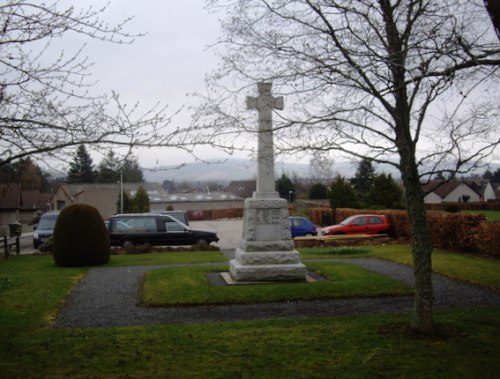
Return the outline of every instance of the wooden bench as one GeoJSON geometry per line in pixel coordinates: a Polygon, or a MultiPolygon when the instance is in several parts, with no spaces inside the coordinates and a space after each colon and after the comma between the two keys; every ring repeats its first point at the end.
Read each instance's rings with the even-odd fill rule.
{"type": "Polygon", "coordinates": [[[4,250],[4,256],[6,260],[14,247],[15,248],[16,254],[20,254],[20,237],[22,233],[22,224],[10,224],[7,226],[0,227],[0,235],[2,239],[2,246],[4,250]]]}

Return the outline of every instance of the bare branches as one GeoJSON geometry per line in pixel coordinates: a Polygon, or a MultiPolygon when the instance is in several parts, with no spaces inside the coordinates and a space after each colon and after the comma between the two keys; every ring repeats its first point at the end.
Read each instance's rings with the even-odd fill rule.
{"type": "MultiPolygon", "coordinates": [[[[496,108],[500,95],[485,79],[497,82],[500,63],[500,47],[490,29],[484,7],[469,1],[385,1],[323,1],[296,0],[292,1],[260,0],[229,2],[222,0],[213,0],[211,4],[229,13],[223,24],[225,33],[218,46],[223,56],[222,69],[209,79],[210,86],[219,90],[209,101],[216,101],[217,124],[215,133],[209,134],[212,141],[219,131],[226,139],[229,132],[239,136],[252,128],[252,123],[245,123],[247,116],[236,109],[234,96],[243,96],[253,81],[274,81],[274,86],[285,98],[285,111],[279,113],[281,120],[276,126],[277,148],[284,152],[331,149],[358,157],[367,156],[373,159],[397,165],[401,148],[409,148],[418,158],[423,175],[429,174],[428,167],[447,170],[452,166],[461,173],[473,168],[480,159],[494,159],[497,143],[495,138],[488,158],[481,146],[477,155],[469,138],[459,138],[460,143],[452,142],[460,131],[471,127],[472,120],[464,115],[475,107],[487,103],[496,108]],[[450,130],[444,127],[450,120],[449,108],[456,106],[457,96],[464,101],[452,118],[461,117],[465,122],[451,135],[450,130]],[[239,86],[240,90],[232,90],[230,104],[217,96],[228,88],[227,82],[239,86]]],[[[498,135],[498,116],[491,113],[484,125],[490,135],[498,135]]]]}
{"type": "Polygon", "coordinates": [[[83,54],[83,46],[70,53],[58,50],[55,42],[69,33],[76,33],[88,38],[119,44],[129,44],[142,35],[129,33],[126,28],[130,18],[112,26],[102,19],[108,5],[97,8],[90,7],[83,9],[65,6],[64,2],[56,0],[43,3],[24,0],[6,0],[0,7],[0,166],[27,156],[40,155],[62,157],[75,145],[86,144],[93,148],[109,145],[129,147],[173,146],[192,151],[192,146],[182,133],[170,130],[171,119],[180,111],[174,111],[167,115],[168,107],[158,105],[145,110],[138,103],[130,107],[121,102],[117,94],[105,95],[91,95],[90,90],[95,83],[91,80],[91,62],[83,54]]]}

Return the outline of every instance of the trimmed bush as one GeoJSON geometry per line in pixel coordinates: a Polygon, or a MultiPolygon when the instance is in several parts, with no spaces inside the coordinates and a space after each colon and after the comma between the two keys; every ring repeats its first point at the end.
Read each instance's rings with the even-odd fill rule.
{"type": "Polygon", "coordinates": [[[495,257],[500,258],[500,222],[494,222],[482,221],[476,231],[475,236],[475,244],[479,253],[495,257]]]}
{"type": "Polygon", "coordinates": [[[95,207],[83,204],[76,204],[64,208],[59,215],[54,229],[53,240],[53,252],[55,263],[59,266],[67,267],[95,265],[107,263],[110,256],[110,244],[108,232],[102,217],[95,207]]]}

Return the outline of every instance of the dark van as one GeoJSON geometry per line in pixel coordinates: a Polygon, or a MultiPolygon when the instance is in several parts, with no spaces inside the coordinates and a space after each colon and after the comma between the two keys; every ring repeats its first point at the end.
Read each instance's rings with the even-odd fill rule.
{"type": "Polygon", "coordinates": [[[184,224],[172,216],[165,214],[156,214],[146,213],[144,214],[121,214],[110,217],[108,227],[111,245],[125,247],[140,244],[148,243],[154,246],[183,245],[191,245],[198,244],[203,246],[219,240],[215,232],[196,230],[184,224]]]}
{"type": "Polygon", "coordinates": [[[52,212],[47,212],[41,215],[40,219],[37,226],[35,227],[33,235],[33,246],[36,250],[43,242],[52,237],[56,221],[59,215],[60,211],[50,211],[52,212]]]}

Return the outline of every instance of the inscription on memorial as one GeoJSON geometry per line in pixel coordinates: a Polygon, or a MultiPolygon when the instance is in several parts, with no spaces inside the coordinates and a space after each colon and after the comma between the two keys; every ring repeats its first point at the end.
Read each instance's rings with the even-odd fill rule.
{"type": "Polygon", "coordinates": [[[258,225],[269,224],[280,224],[281,222],[281,209],[277,208],[273,208],[269,209],[259,209],[257,212],[256,222],[258,225]]]}

